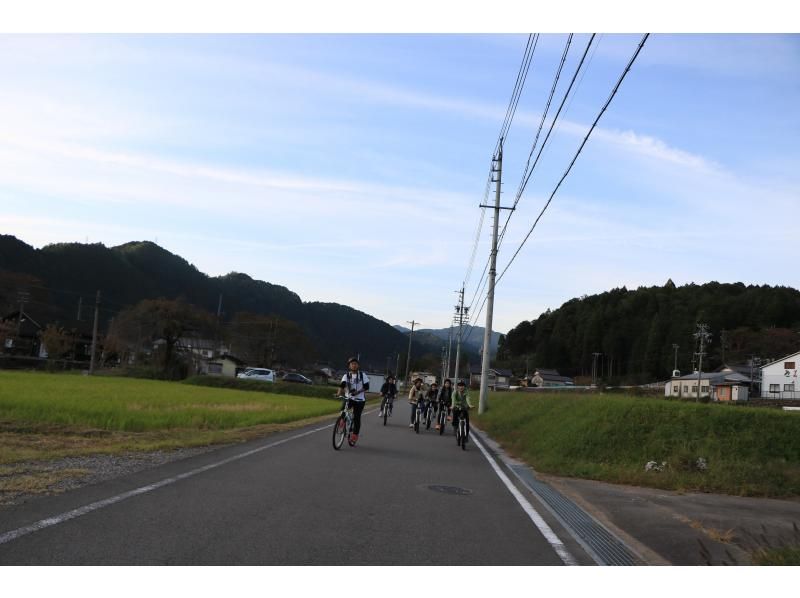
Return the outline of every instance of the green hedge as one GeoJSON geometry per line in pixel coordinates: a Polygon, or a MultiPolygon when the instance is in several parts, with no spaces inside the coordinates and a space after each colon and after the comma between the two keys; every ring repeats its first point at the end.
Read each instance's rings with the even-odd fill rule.
{"type": "Polygon", "coordinates": [[[333,399],[337,389],[332,386],[325,386],[278,382],[274,383],[217,376],[194,376],[183,381],[184,384],[221,388],[266,392],[273,394],[279,394],[328,399],[333,399]]]}

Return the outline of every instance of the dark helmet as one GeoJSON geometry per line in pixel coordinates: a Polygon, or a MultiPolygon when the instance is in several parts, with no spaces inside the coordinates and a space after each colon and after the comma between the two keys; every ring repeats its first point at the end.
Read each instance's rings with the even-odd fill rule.
{"type": "Polygon", "coordinates": [[[466,385],[463,379],[459,379],[457,385],[458,386],[466,386],[466,385]]]}
{"type": "Polygon", "coordinates": [[[347,361],[347,365],[349,366],[352,362],[360,363],[359,362],[358,358],[354,357],[350,357],[347,361]]]}

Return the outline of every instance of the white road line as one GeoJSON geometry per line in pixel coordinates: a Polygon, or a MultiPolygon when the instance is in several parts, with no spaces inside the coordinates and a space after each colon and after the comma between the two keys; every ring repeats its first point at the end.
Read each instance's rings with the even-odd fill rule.
{"type": "Polygon", "coordinates": [[[470,438],[481,451],[489,462],[495,472],[548,542],[564,563],[566,565],[577,565],[578,563],[568,551],[562,542],[531,504],[524,497],[500,468],[490,454],[477,439],[475,434],[470,434],[470,438]]]}
{"type": "Polygon", "coordinates": [[[333,423],[328,425],[305,432],[228,458],[160,481],[150,485],[140,487],[130,491],[48,518],[36,522],[32,524],[15,530],[0,534],[0,545],[4,544],[31,533],[65,522],[136,496],[150,492],[157,489],[210,470],[280,445],[332,427],[333,423]]]}

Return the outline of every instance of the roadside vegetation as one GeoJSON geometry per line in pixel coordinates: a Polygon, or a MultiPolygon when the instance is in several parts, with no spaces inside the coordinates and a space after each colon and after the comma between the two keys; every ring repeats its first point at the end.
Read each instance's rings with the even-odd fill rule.
{"type": "MultiPolygon", "coordinates": [[[[261,436],[269,432],[295,427],[315,418],[334,414],[339,408],[338,402],[329,399],[335,390],[327,390],[328,398],[227,389],[153,380],[0,371],[0,464],[91,454],[157,450],[242,441],[261,436]]],[[[311,391],[296,389],[295,394],[311,391]]]]}
{"type": "Polygon", "coordinates": [[[524,460],[543,473],[682,491],[714,492],[748,496],[788,497],[800,495],[800,414],[768,409],[744,409],[725,405],[676,402],[653,398],[606,395],[495,393],[490,397],[490,409],[481,416],[475,415],[475,422],[514,456],[524,460]],[[655,463],[646,472],[646,464],[655,463]]]}

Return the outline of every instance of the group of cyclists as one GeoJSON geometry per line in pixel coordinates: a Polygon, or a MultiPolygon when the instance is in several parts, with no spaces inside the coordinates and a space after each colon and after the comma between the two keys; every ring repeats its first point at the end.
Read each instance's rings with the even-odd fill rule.
{"type": "MultiPolygon", "coordinates": [[[[432,410],[432,419],[436,417],[436,429],[440,430],[441,421],[452,421],[454,432],[458,425],[459,419],[463,418],[466,424],[467,436],[469,435],[469,410],[473,407],[469,399],[464,380],[459,380],[454,388],[450,379],[445,379],[440,389],[435,381],[426,391],[422,378],[416,378],[409,390],[408,399],[412,406],[410,428],[414,428],[414,422],[419,407],[423,419],[427,418],[428,410],[432,410]],[[437,417],[443,412],[447,414],[447,418],[437,417]]],[[[360,433],[361,417],[366,401],[365,392],[369,390],[369,378],[361,371],[358,359],[352,356],[348,361],[348,370],[342,378],[338,395],[346,398],[349,407],[353,408],[353,428],[349,440],[350,445],[354,446],[360,433]]],[[[394,376],[390,375],[380,389],[381,403],[379,417],[383,417],[385,409],[391,417],[395,398],[398,394],[394,376]]]]}
{"type": "Polygon", "coordinates": [[[408,399],[412,406],[410,427],[414,428],[415,418],[419,417],[423,420],[427,420],[430,412],[430,418],[436,421],[435,429],[439,430],[445,421],[452,421],[453,429],[457,428],[459,419],[464,418],[467,428],[467,435],[469,431],[469,411],[472,407],[464,380],[459,380],[454,389],[450,379],[445,379],[440,389],[435,381],[425,390],[422,378],[417,377],[414,381],[409,391],[408,399]],[[446,413],[447,418],[438,417],[441,413],[446,413]]]}

